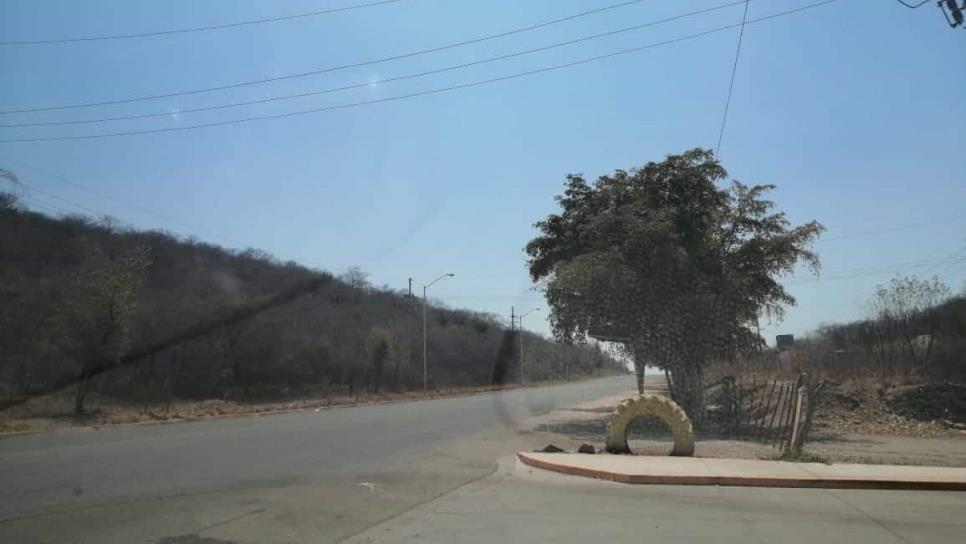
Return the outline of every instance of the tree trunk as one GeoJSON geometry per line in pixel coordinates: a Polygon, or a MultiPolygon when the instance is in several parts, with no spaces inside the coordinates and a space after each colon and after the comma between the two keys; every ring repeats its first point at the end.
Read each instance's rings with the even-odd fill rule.
{"type": "Polygon", "coordinates": [[[89,380],[88,375],[88,366],[85,364],[81,372],[80,378],[78,382],[77,390],[75,398],[74,411],[74,416],[81,416],[83,413],[83,406],[88,387],[89,380]]]}
{"type": "Polygon", "coordinates": [[[633,361],[636,378],[637,387],[639,395],[643,395],[645,391],[644,385],[645,373],[645,360],[640,350],[635,349],[633,355],[633,361]]]}
{"type": "Polygon", "coordinates": [[[28,367],[28,358],[24,357],[18,366],[15,381],[15,386],[11,391],[10,398],[11,400],[17,395],[25,395],[27,391],[28,367]]]}
{"type": "Polygon", "coordinates": [[[166,414],[170,412],[171,405],[176,391],[177,385],[180,379],[181,363],[180,351],[177,347],[172,350],[171,355],[172,359],[171,368],[167,380],[167,395],[165,412],[166,414]]]}
{"type": "Polygon", "coordinates": [[[664,367],[664,372],[669,395],[672,400],[676,400],[675,392],[671,375],[668,369],[664,367]]]}
{"type": "Polygon", "coordinates": [[[700,366],[692,368],[683,368],[671,371],[671,375],[674,385],[674,401],[680,405],[690,419],[695,429],[701,428],[704,422],[704,414],[705,410],[704,401],[703,371],[700,366]]]}
{"type": "Polygon", "coordinates": [[[827,383],[824,380],[810,386],[806,385],[806,408],[803,423],[795,444],[793,444],[793,451],[796,453],[801,453],[812,426],[814,415],[817,409],[820,396],[827,383]]]}
{"type": "Polygon", "coordinates": [[[402,350],[397,350],[397,354],[394,358],[394,362],[392,384],[392,390],[398,393],[400,389],[399,384],[399,372],[402,356],[402,350]]]}

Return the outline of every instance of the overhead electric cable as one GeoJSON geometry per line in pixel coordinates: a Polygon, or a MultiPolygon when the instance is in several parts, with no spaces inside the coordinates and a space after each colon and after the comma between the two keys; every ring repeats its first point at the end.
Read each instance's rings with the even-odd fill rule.
{"type": "Polygon", "coordinates": [[[0,46],[16,46],[60,44],[156,37],[188,33],[194,33],[232,28],[291,20],[338,13],[401,2],[403,0],[380,0],[378,1],[296,14],[249,20],[223,24],[147,32],[94,36],[58,38],[53,39],[17,40],[0,41],[0,46]]]}
{"type": "Polygon", "coordinates": [[[744,32],[746,24],[748,10],[749,0],[746,0],[738,37],[736,51],[734,61],[731,72],[731,76],[722,120],[715,152],[717,158],[720,154],[720,148],[724,133],[735,81],[738,63],[740,56],[744,32]]]}
{"type": "MultiPolygon", "coordinates": [[[[738,27],[741,24],[733,24],[672,39],[569,62],[492,78],[383,98],[269,115],[256,116],[192,125],[154,129],[83,135],[33,138],[12,138],[0,140],[0,143],[82,140],[162,133],[177,132],[263,120],[285,118],[403,100],[423,96],[437,94],[499,82],[572,67],[618,56],[690,40],[738,27]]],[[[745,23],[752,24],[796,13],[829,4],[840,0],[825,0],[797,8],[750,20],[745,23]]]]}
{"type": "MultiPolygon", "coordinates": [[[[179,109],[175,113],[179,115],[269,103],[368,87],[393,82],[424,77],[531,54],[650,27],[743,4],[747,0],[739,0],[732,2],[668,17],[657,20],[560,42],[556,42],[545,46],[517,51],[510,53],[431,70],[399,76],[367,81],[355,84],[294,94],[274,96],[260,99],[186,109],[179,109]]],[[[0,128],[15,128],[76,125],[173,116],[173,111],[165,111],[142,114],[138,114],[79,120],[0,124],[0,128]]]]}
{"type": "Polygon", "coordinates": [[[434,47],[373,59],[301,72],[202,88],[118,99],[66,105],[27,108],[11,110],[0,110],[0,114],[10,114],[60,110],[122,104],[150,100],[197,94],[243,87],[328,73],[423,55],[496,39],[538,29],[583,17],[639,3],[646,0],[629,0],[623,2],[585,11],[567,16],[476,38],[434,47]]]}

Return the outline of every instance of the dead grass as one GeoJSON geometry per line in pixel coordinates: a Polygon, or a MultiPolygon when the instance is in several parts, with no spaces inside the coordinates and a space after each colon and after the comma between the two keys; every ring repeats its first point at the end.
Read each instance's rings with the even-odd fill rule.
{"type": "Polygon", "coordinates": [[[467,395],[487,392],[516,389],[518,385],[446,388],[427,392],[390,392],[375,394],[305,398],[273,402],[243,402],[215,399],[192,401],[176,400],[168,406],[164,404],[152,404],[147,406],[91,394],[88,400],[88,411],[81,417],[73,417],[73,398],[70,391],[31,400],[22,405],[10,408],[0,413],[0,435],[14,433],[51,431],[63,428],[199,420],[209,418],[317,409],[333,407],[406,401],[467,395]]]}
{"type": "MultiPolygon", "coordinates": [[[[938,423],[914,421],[892,413],[884,401],[897,387],[861,382],[830,388],[829,401],[817,414],[811,437],[798,461],[810,462],[884,464],[966,467],[966,431],[947,429],[938,423]]],[[[528,421],[529,426],[520,432],[539,433],[549,443],[554,443],[572,451],[581,443],[589,443],[599,450],[603,448],[604,431],[609,415],[618,402],[628,395],[619,395],[555,411],[528,421]]],[[[698,435],[696,442],[695,456],[708,458],[775,459],[781,456],[781,450],[771,444],[750,440],[698,435]]],[[[671,437],[642,428],[628,435],[631,451],[637,455],[667,455],[671,448],[671,437]]]]}
{"type": "Polygon", "coordinates": [[[939,421],[919,421],[897,414],[890,409],[888,401],[896,392],[904,390],[907,386],[889,385],[869,380],[863,379],[836,385],[825,392],[815,416],[812,432],[815,439],[820,439],[824,435],[850,435],[855,434],[901,436],[926,438],[959,434],[954,430],[948,428],[939,421]]]}

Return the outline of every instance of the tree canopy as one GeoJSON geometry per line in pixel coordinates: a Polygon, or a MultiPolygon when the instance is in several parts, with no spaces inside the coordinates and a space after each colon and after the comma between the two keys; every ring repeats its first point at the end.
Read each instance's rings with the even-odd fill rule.
{"type": "Polygon", "coordinates": [[[775,211],[775,204],[763,197],[774,185],[746,185],[736,181],[725,187],[718,186],[729,176],[710,150],[694,149],[632,170],[601,176],[592,185],[579,173],[567,176],[564,193],[556,197],[560,211],[535,224],[541,234],[526,245],[531,278],[542,285],[551,309],[551,322],[556,335],[565,341],[591,338],[619,342],[633,357],[640,376],[646,363],[670,370],[679,395],[693,412],[699,399],[688,399],[688,392],[699,386],[702,367],[715,357],[728,357],[761,344],[754,326],[761,313],[781,318],[783,308],[796,302],[777,280],[802,261],[817,271],[820,261],[809,245],[824,229],[816,220],[793,228],[784,213],[775,211]]]}

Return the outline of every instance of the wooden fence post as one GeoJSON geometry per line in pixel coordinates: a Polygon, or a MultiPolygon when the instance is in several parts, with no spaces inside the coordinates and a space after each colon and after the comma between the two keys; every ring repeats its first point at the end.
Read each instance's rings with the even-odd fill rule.
{"type": "Polygon", "coordinates": [[[800,431],[795,444],[796,451],[801,451],[810,431],[816,410],[817,410],[818,398],[828,382],[824,380],[809,387],[806,386],[806,406],[800,431]]]}
{"type": "Polygon", "coordinates": [[[765,428],[763,436],[767,439],[767,443],[771,442],[774,432],[774,428],[776,417],[782,410],[787,388],[787,384],[780,384],[779,389],[778,396],[776,400],[775,408],[772,412],[771,417],[765,428]]]}
{"type": "Polygon", "coordinates": [[[762,437],[764,431],[764,427],[768,417],[768,412],[771,408],[772,400],[777,383],[777,381],[772,381],[767,394],[763,397],[763,401],[760,417],[756,426],[757,430],[755,434],[756,438],[760,440],[762,437]]]}
{"type": "Polygon", "coordinates": [[[792,421],[791,437],[785,451],[789,451],[794,454],[799,453],[798,444],[798,439],[800,431],[800,427],[802,412],[802,405],[805,394],[806,386],[802,385],[798,387],[796,396],[795,405],[794,417],[792,421]]]}
{"type": "Polygon", "coordinates": [[[757,378],[753,376],[750,389],[749,390],[748,409],[746,413],[748,417],[747,423],[750,427],[755,417],[755,398],[758,385],[757,382],[757,378]]]}

